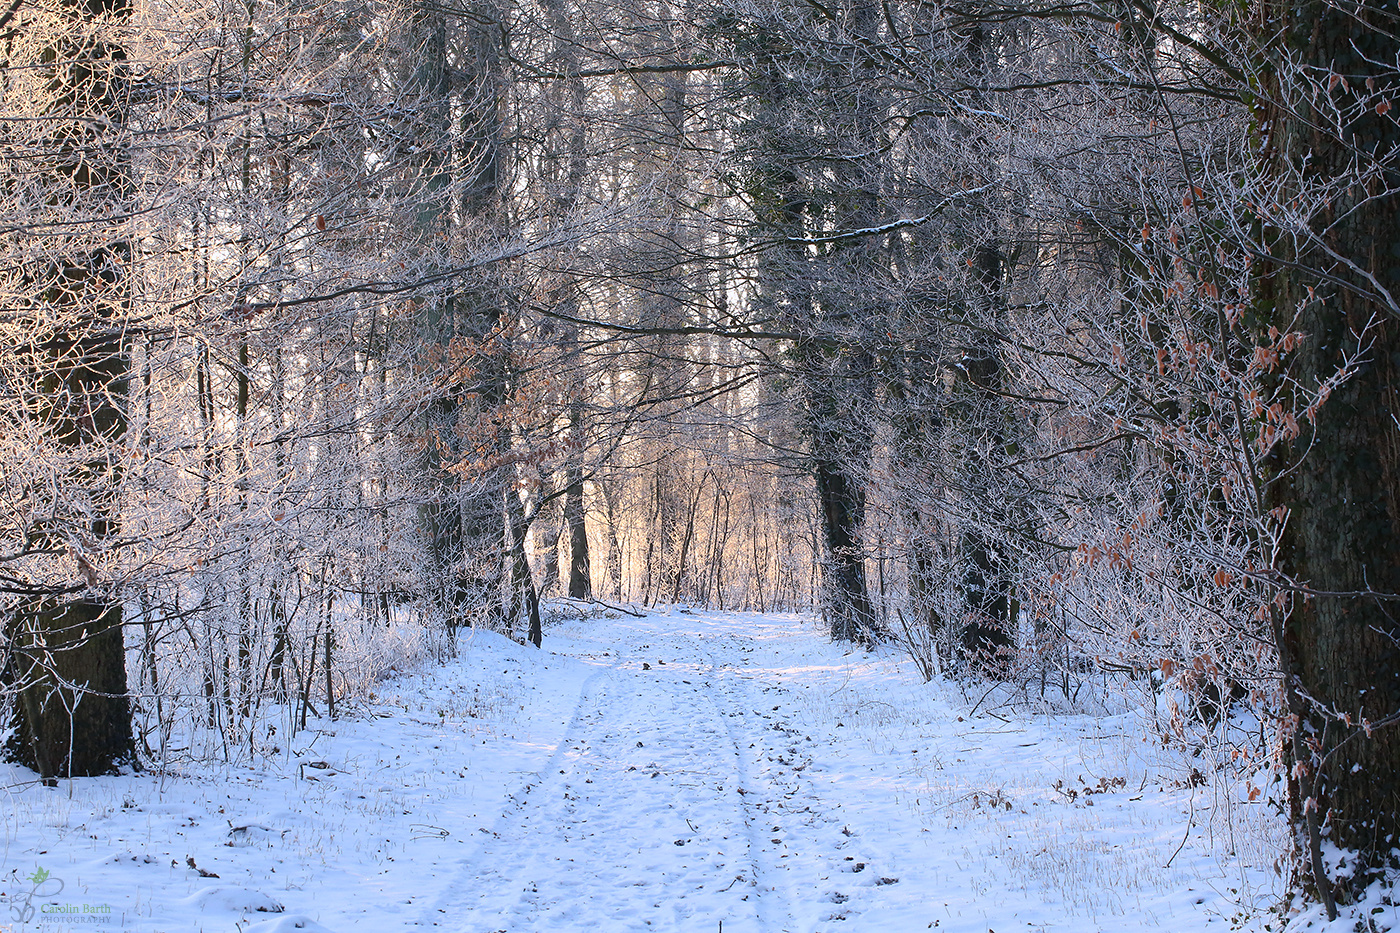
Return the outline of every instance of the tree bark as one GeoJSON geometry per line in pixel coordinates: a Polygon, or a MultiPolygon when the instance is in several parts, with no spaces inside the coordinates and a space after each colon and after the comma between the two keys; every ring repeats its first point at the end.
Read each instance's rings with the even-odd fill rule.
{"type": "MultiPolygon", "coordinates": [[[[1281,262],[1268,264],[1256,281],[1261,324],[1305,333],[1300,349],[1286,361],[1287,371],[1308,392],[1337,372],[1348,349],[1365,348],[1353,374],[1317,411],[1315,422],[1275,464],[1272,503],[1289,509],[1280,567],[1289,578],[1323,593],[1400,594],[1400,327],[1395,308],[1364,277],[1337,264],[1338,255],[1370,274],[1392,296],[1400,293],[1400,175],[1394,168],[1400,130],[1386,105],[1400,92],[1393,66],[1400,49],[1390,13],[1370,2],[1345,9],[1317,0],[1299,5],[1271,3],[1260,35],[1279,38],[1270,53],[1273,104],[1261,108],[1269,136],[1264,155],[1273,174],[1287,185],[1332,184],[1334,193],[1311,223],[1311,240],[1277,235],[1271,245],[1281,262]],[[1358,108],[1340,121],[1332,122],[1331,93],[1321,104],[1296,64],[1346,78],[1352,88],[1374,89],[1379,105],[1358,108]],[[1375,174],[1358,178],[1357,158],[1375,174]]],[[[1381,595],[1316,595],[1295,595],[1286,603],[1280,652],[1298,730],[1290,746],[1290,789],[1304,884],[1332,910],[1331,898],[1346,903],[1393,861],[1400,827],[1400,628],[1396,602],[1381,595]],[[1319,877],[1320,861],[1307,857],[1322,835],[1340,848],[1358,853],[1349,881],[1319,877]]]]}
{"type": "MultiPolygon", "coordinates": [[[[842,641],[868,641],[874,632],[874,616],[870,602],[864,566],[864,555],[858,535],[865,510],[865,494],[859,483],[853,480],[845,467],[834,459],[818,455],[815,464],[816,483],[820,501],[824,539],[827,554],[831,608],[829,623],[831,638],[842,641]]],[[[819,438],[819,444],[834,442],[836,438],[819,438]]]]}
{"type": "Polygon", "coordinates": [[[32,277],[43,329],[25,352],[36,373],[33,415],[74,465],[58,482],[69,487],[34,512],[50,511],[58,520],[29,531],[50,550],[67,554],[85,581],[20,603],[6,622],[12,652],[7,675],[19,694],[11,752],[51,782],[55,777],[109,773],[134,755],[125,665],[121,598],[98,576],[104,550],[119,532],[122,459],[117,449],[125,438],[128,356],[123,322],[129,298],[130,246],[106,217],[121,214],[128,185],[127,156],[121,140],[127,117],[125,52],[108,34],[112,24],[122,25],[131,17],[128,0],[94,0],[60,7],[55,39],[38,53],[49,96],[52,205],[70,211],[79,233],[57,246],[50,264],[32,277]]]}

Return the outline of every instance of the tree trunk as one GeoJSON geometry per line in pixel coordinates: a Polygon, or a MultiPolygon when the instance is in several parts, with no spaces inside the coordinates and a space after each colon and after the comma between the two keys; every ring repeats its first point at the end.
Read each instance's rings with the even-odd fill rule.
{"type": "MultiPolygon", "coordinates": [[[[503,622],[504,570],[510,547],[510,530],[502,509],[507,470],[493,465],[464,483],[459,471],[473,455],[488,462],[498,454],[496,435],[472,438],[478,450],[468,452],[462,426],[483,410],[498,409],[505,399],[505,362],[499,349],[488,349],[501,327],[503,295],[488,271],[483,281],[461,284],[454,293],[424,296],[420,326],[436,367],[448,373],[428,407],[423,466],[430,492],[419,514],[429,549],[428,585],[450,634],[481,610],[493,624],[503,622]],[[460,354],[464,352],[481,354],[470,367],[460,354]],[[467,369],[476,372],[472,385],[465,384],[467,369]]],[[[464,47],[454,67],[450,67],[444,10],[423,2],[415,12],[413,45],[405,56],[415,67],[407,82],[410,97],[417,98],[426,117],[420,169],[415,182],[415,226],[427,249],[435,249],[448,237],[453,223],[489,223],[500,207],[500,34],[496,10],[486,3],[465,27],[464,47]],[[459,132],[449,133],[455,97],[460,104],[459,132]],[[455,134],[458,146],[455,163],[448,145],[455,134]]]]}
{"type": "Polygon", "coordinates": [[[121,606],[94,599],[68,601],[54,598],[27,605],[14,614],[10,634],[20,696],[17,734],[9,746],[16,759],[49,780],[62,776],[107,774],[129,759],[134,751],[124,659],[121,606]]]}
{"type": "MultiPolygon", "coordinates": [[[[30,23],[34,29],[52,25],[60,38],[39,51],[37,65],[47,77],[51,206],[69,212],[57,227],[76,230],[71,240],[57,242],[48,267],[35,270],[32,280],[42,328],[33,345],[22,350],[33,365],[37,383],[32,412],[71,464],[57,481],[70,487],[34,512],[51,512],[58,520],[31,533],[48,547],[67,555],[86,584],[71,587],[82,595],[42,595],[18,605],[5,624],[13,652],[7,675],[18,689],[17,731],[9,749],[50,782],[58,776],[105,774],[131,758],[134,750],[127,688],[120,597],[99,576],[105,548],[118,533],[122,460],[117,448],[125,439],[128,362],[123,318],[128,310],[130,247],[106,218],[123,214],[129,170],[121,134],[126,124],[126,70],[124,49],[110,41],[110,26],[124,24],[131,14],[127,0],[93,0],[58,8],[59,23],[47,23],[42,15],[30,23]]],[[[36,590],[58,589],[42,582],[36,590]]]]}
{"type": "Polygon", "coordinates": [[[825,8],[813,8],[812,34],[836,40],[834,57],[795,65],[786,49],[789,38],[777,22],[754,31],[740,47],[749,58],[749,93],[758,102],[744,141],[753,167],[744,182],[756,208],[755,226],[774,243],[758,270],[760,284],[754,312],[780,322],[795,334],[789,364],[804,425],[821,518],[830,631],[834,639],[868,641],[875,631],[859,534],[865,515],[867,482],[873,438],[871,414],[875,401],[870,333],[886,310],[881,292],[887,280],[889,238],[880,235],[846,236],[852,231],[877,228],[883,214],[878,193],[885,151],[883,98],[866,82],[874,80],[869,58],[857,50],[875,42],[880,20],[876,3],[856,0],[835,25],[825,8]],[[817,162],[831,165],[823,173],[810,170],[817,162]]]}
{"type": "Polygon", "coordinates": [[[539,593],[543,598],[554,592],[561,582],[559,546],[565,525],[562,506],[557,497],[558,488],[551,488],[551,477],[542,464],[536,467],[536,480],[539,484],[541,504],[537,506],[532,527],[535,531],[537,544],[536,549],[541,556],[542,565],[539,593]]]}
{"type": "Polygon", "coordinates": [[[513,625],[518,615],[518,598],[523,595],[528,619],[528,639],[537,649],[542,643],[542,625],[538,591],[525,549],[525,540],[528,530],[524,504],[514,489],[506,489],[506,519],[510,536],[511,581],[513,594],[512,607],[509,618],[513,625]]]}
{"type": "Polygon", "coordinates": [[[970,433],[964,483],[968,512],[962,538],[963,573],[962,593],[968,612],[961,633],[962,649],[972,661],[988,670],[999,669],[998,655],[1014,642],[1007,558],[990,534],[1007,525],[998,473],[1006,442],[1001,399],[1001,364],[998,354],[990,348],[979,346],[965,349],[963,370],[968,384],[970,413],[961,428],[970,433]]]}
{"type": "MultiPolygon", "coordinates": [[[[1000,348],[992,334],[1001,333],[1005,316],[1003,244],[999,218],[989,206],[979,211],[985,228],[971,253],[968,309],[975,336],[964,349],[960,372],[968,397],[964,402],[964,430],[969,432],[964,484],[968,514],[962,541],[964,568],[962,590],[968,613],[961,634],[962,650],[977,664],[990,672],[1004,669],[1004,659],[999,658],[1014,642],[1016,620],[1011,617],[1009,556],[992,536],[1010,525],[1005,506],[1007,477],[1003,465],[1008,444],[1007,415],[1002,395],[1005,380],[1000,348]]],[[[990,70],[1001,48],[985,26],[979,25],[969,32],[966,55],[975,75],[978,69],[990,70]]],[[[983,182],[995,181],[999,169],[989,152],[984,160],[983,182]]],[[[978,107],[990,106],[980,91],[972,96],[978,107]]]]}
{"type": "Polygon", "coordinates": [[[828,566],[831,615],[829,621],[831,638],[843,641],[865,641],[871,638],[874,630],[874,617],[869,600],[863,553],[857,534],[865,512],[865,493],[841,464],[832,459],[820,456],[816,459],[815,468],[828,566]]]}
{"type": "MultiPolygon", "coordinates": [[[[457,476],[451,471],[462,452],[457,423],[462,404],[460,385],[436,386],[434,396],[426,407],[424,425],[425,437],[421,465],[428,491],[417,512],[427,547],[426,583],[431,604],[445,626],[451,644],[453,631],[461,624],[463,596],[458,578],[464,557],[462,520],[457,495],[457,476]]],[[[414,12],[406,57],[411,68],[404,92],[424,113],[418,173],[412,181],[415,234],[431,249],[434,240],[447,235],[450,215],[449,132],[451,86],[448,73],[447,26],[440,10],[421,3],[414,12]]],[[[450,297],[433,295],[422,300],[418,325],[422,342],[444,356],[455,334],[454,303],[450,297]]]]}
{"type": "Polygon", "coordinates": [[[585,513],[582,439],[581,435],[582,404],[576,400],[570,405],[571,446],[565,465],[566,492],[564,506],[564,520],[568,530],[570,560],[568,594],[571,598],[588,599],[592,597],[591,567],[585,513]]]}
{"type": "Polygon", "coordinates": [[[1273,503],[1289,508],[1280,570],[1320,594],[1292,596],[1282,620],[1280,649],[1294,712],[1302,718],[1291,749],[1290,790],[1305,884],[1333,910],[1330,898],[1348,901],[1393,861],[1400,825],[1400,633],[1395,600],[1368,595],[1321,595],[1325,593],[1400,594],[1400,323],[1394,305],[1361,276],[1340,268],[1333,257],[1346,257],[1392,296],[1399,295],[1400,177],[1393,164],[1400,128],[1386,110],[1399,91],[1393,65],[1400,50],[1391,15],[1374,2],[1344,9],[1320,1],[1299,5],[1271,3],[1262,35],[1282,35],[1272,63],[1276,103],[1263,116],[1269,137],[1265,157],[1273,173],[1287,185],[1330,183],[1334,194],[1310,224],[1315,246],[1293,249],[1294,238],[1281,234],[1272,245],[1282,261],[1262,269],[1255,294],[1264,324],[1305,332],[1304,342],[1285,364],[1306,393],[1337,372],[1348,348],[1365,347],[1354,373],[1318,410],[1312,431],[1305,428],[1274,474],[1273,503]],[[1319,103],[1312,78],[1305,78],[1281,58],[1285,52],[1322,74],[1343,75],[1354,89],[1373,88],[1380,105],[1360,107],[1336,122],[1331,96],[1319,103]],[[1348,881],[1320,878],[1321,861],[1306,857],[1324,835],[1335,846],[1358,853],[1348,881]],[[1367,179],[1362,171],[1388,165],[1367,179]],[[1305,270],[1327,271],[1329,280],[1305,270]]]}

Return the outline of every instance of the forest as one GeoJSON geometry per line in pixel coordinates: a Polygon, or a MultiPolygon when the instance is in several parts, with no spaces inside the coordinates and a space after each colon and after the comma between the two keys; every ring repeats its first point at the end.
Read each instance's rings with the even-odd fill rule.
{"type": "Polygon", "coordinates": [[[1400,17],[1375,0],[8,0],[0,16],[0,645],[6,755],[47,782],[191,760],[252,761],[274,708],[291,734],[368,696],[387,675],[454,657],[461,633],[485,629],[540,648],[558,605],[815,613],[830,639],[851,649],[894,646],[926,680],[1001,685],[1069,700],[1084,682],[1146,684],[1178,697],[1182,735],[1246,714],[1260,742],[1228,753],[1270,774],[1291,833],[1283,869],[1294,893],[1332,918],[1400,864],[1400,207],[1400,17]]]}

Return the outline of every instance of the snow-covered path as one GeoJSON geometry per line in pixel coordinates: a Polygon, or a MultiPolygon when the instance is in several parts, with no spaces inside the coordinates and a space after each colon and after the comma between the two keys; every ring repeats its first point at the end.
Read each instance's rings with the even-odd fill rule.
{"type": "Polygon", "coordinates": [[[1184,931],[1262,928],[1278,840],[1265,807],[1228,801],[1192,780],[1193,762],[1143,742],[1133,716],[1046,715],[982,703],[947,684],[923,685],[893,649],[847,652],[795,617],[675,611],[566,621],[547,630],[544,652],[483,632],[465,639],[457,661],[381,684],[372,703],[349,718],[319,724],[255,767],[188,766],[186,777],[128,775],[42,789],[9,765],[10,802],[0,846],[5,897],[24,892],[23,878],[41,867],[66,886],[55,902],[80,896],[112,905],[112,930],[266,933],[600,931],[718,931],[766,933],[884,933],[888,931],[1184,931]]]}
{"type": "Polygon", "coordinates": [[[743,688],[705,652],[708,633],[679,639],[653,625],[634,627],[610,653],[614,663],[587,679],[564,737],[542,770],[514,794],[481,848],[465,861],[436,910],[438,926],[456,930],[690,929],[703,918],[716,928],[721,920],[733,931],[780,929],[790,925],[784,890],[773,887],[772,855],[778,826],[766,829],[753,802],[762,796],[748,777],[750,751],[742,716],[732,712],[728,692],[743,688]]]}
{"type": "MultiPolygon", "coordinates": [[[[816,798],[802,797],[801,771],[811,764],[811,740],[774,717],[753,694],[772,690],[774,677],[753,669],[756,620],[751,617],[677,617],[628,619],[608,627],[615,640],[599,655],[612,663],[586,680],[564,737],[543,769],[513,796],[481,849],[468,858],[428,920],[442,927],[464,931],[617,929],[729,929],[734,932],[794,929],[793,900],[786,864],[795,822],[809,844],[813,823],[837,823],[816,798]]],[[[836,826],[823,842],[830,872],[855,871],[855,857],[844,855],[851,833],[836,826]]],[[[835,904],[850,898],[835,891],[835,904]]]]}

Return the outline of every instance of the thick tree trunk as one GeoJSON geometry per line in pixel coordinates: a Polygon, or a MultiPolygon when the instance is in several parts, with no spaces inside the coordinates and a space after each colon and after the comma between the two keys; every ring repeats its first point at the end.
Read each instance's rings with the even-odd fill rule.
{"type": "MultiPolygon", "coordinates": [[[[461,443],[456,428],[462,404],[460,385],[440,386],[426,408],[424,419],[425,441],[420,466],[426,479],[427,495],[417,511],[427,548],[426,576],[430,602],[447,630],[451,645],[453,632],[462,622],[464,596],[459,578],[464,555],[462,522],[453,467],[461,455],[461,443]]],[[[449,134],[451,88],[447,59],[447,26],[440,10],[421,3],[413,17],[406,58],[412,70],[407,76],[405,92],[424,113],[421,163],[413,183],[415,234],[428,244],[448,233],[450,210],[449,154],[444,151],[449,134]]],[[[447,348],[456,334],[453,299],[433,295],[422,302],[418,324],[422,342],[428,347],[447,348]]]]}
{"type": "Polygon", "coordinates": [[[1400,322],[1392,303],[1378,298],[1371,282],[1338,266],[1333,256],[1346,257],[1392,295],[1400,295],[1400,197],[1400,174],[1393,169],[1400,128],[1386,110],[1399,91],[1393,66],[1400,50],[1391,15],[1374,2],[1344,9],[1322,2],[1271,5],[1265,36],[1283,35],[1276,68],[1285,50],[1322,74],[1343,75],[1353,89],[1374,90],[1377,106],[1355,107],[1341,128],[1329,124],[1329,103],[1318,104],[1314,79],[1276,71],[1278,105],[1262,116],[1271,122],[1266,159],[1284,183],[1331,182],[1336,191],[1312,224],[1319,246],[1294,250],[1292,237],[1279,237],[1274,250],[1284,261],[1263,269],[1256,296],[1264,324],[1306,333],[1300,349],[1287,361],[1288,372],[1307,391],[1338,371],[1348,348],[1364,347],[1361,364],[1318,411],[1312,432],[1306,426],[1275,474],[1272,503],[1290,509],[1280,569],[1318,594],[1291,596],[1282,624],[1280,651],[1299,731],[1290,747],[1292,806],[1306,885],[1325,902],[1350,899],[1394,859],[1400,826],[1400,605],[1392,597],[1400,591],[1400,374],[1400,322]],[[1358,853],[1348,882],[1317,877],[1318,862],[1307,857],[1323,835],[1335,846],[1358,853]],[[1369,178],[1355,178],[1357,157],[1363,166],[1389,165],[1369,178]],[[1331,281],[1299,269],[1326,270],[1331,281]]]}
{"type": "Polygon", "coordinates": [[[108,773],[132,757],[133,747],[123,645],[121,607],[95,599],[69,601],[53,598],[27,606],[12,618],[10,634],[20,705],[16,734],[9,747],[15,758],[47,778],[108,773]]]}
{"type": "Polygon", "coordinates": [[[963,481],[969,511],[962,538],[963,575],[962,593],[968,612],[961,633],[962,649],[972,661],[990,672],[1001,668],[1000,655],[1014,642],[1008,560],[989,532],[1007,524],[1001,499],[1003,492],[999,467],[1006,443],[1002,404],[998,394],[1001,388],[1001,362],[995,351],[984,346],[965,349],[963,369],[971,396],[966,403],[970,411],[961,428],[971,433],[963,481]]]}
{"type": "Polygon", "coordinates": [[[122,213],[128,178],[126,156],[118,135],[126,124],[125,51],[108,40],[111,22],[122,24],[131,16],[127,0],[93,0],[60,8],[62,38],[40,51],[38,65],[49,74],[52,167],[50,204],[71,211],[58,228],[80,218],[73,241],[57,244],[48,268],[34,270],[35,304],[43,309],[40,327],[56,327],[22,350],[32,362],[38,384],[33,413],[68,459],[88,458],[58,481],[72,486],[44,508],[61,517],[54,527],[34,528],[32,533],[55,550],[68,552],[87,585],[85,596],[45,595],[17,606],[6,623],[12,653],[6,676],[18,690],[17,731],[10,750],[50,781],[58,776],[105,774],[133,756],[123,639],[121,599],[98,577],[101,549],[118,534],[121,461],[117,449],[126,435],[125,401],[129,366],[122,319],[126,312],[130,248],[105,218],[122,213]]]}
{"type": "Polygon", "coordinates": [[[946,486],[941,467],[941,447],[945,439],[944,413],[948,402],[941,385],[939,354],[930,342],[906,350],[898,360],[898,366],[886,376],[886,392],[894,434],[890,452],[894,493],[905,524],[905,561],[908,584],[908,603],[914,624],[921,629],[917,636],[936,640],[945,625],[937,606],[939,568],[936,562],[940,525],[935,505],[946,486]]]}
{"type": "MultiPolygon", "coordinates": [[[[505,361],[497,350],[466,367],[462,352],[483,352],[499,333],[504,299],[501,288],[488,277],[484,282],[464,284],[454,294],[426,296],[420,326],[425,344],[433,347],[434,363],[448,374],[428,408],[423,468],[430,493],[419,514],[429,549],[429,585],[450,634],[484,611],[491,625],[503,623],[505,568],[511,546],[511,530],[502,508],[507,469],[496,466],[464,483],[459,471],[466,459],[493,459],[498,453],[499,437],[473,437],[477,450],[469,451],[462,427],[482,411],[498,409],[505,399],[505,361]],[[475,371],[474,385],[464,384],[466,370],[475,371]]],[[[416,183],[416,229],[431,249],[448,236],[454,223],[487,223],[499,209],[501,31],[495,21],[500,12],[485,3],[467,28],[464,52],[450,68],[445,15],[440,7],[421,3],[413,21],[418,32],[407,58],[415,65],[406,88],[427,116],[421,168],[416,183]],[[455,102],[461,111],[457,134],[449,132],[455,102]],[[454,135],[459,146],[455,163],[447,146],[454,135]]]]}
{"type": "MultiPolygon", "coordinates": [[[[1322,771],[1311,789],[1312,775],[1296,786],[1293,813],[1300,821],[1309,798],[1316,800],[1336,846],[1359,850],[1364,868],[1377,869],[1390,859],[1400,833],[1400,730],[1394,725],[1373,732],[1365,726],[1400,714],[1400,631],[1395,602],[1367,596],[1293,598],[1285,629],[1292,675],[1304,696],[1316,702],[1306,706],[1312,760],[1303,764],[1322,771]]],[[[1394,418],[1400,414],[1400,321],[1391,319],[1372,329],[1368,361],[1323,407],[1309,449],[1278,499],[1291,509],[1281,569],[1317,591],[1400,593],[1400,434],[1394,418]]],[[[1302,328],[1310,337],[1296,364],[1312,377],[1337,364],[1336,349],[1363,327],[1372,308],[1346,308],[1352,302],[1338,295],[1307,312],[1302,328]]],[[[1378,243],[1400,242],[1394,210],[1385,217],[1370,217],[1378,243]]]]}
{"type": "Polygon", "coordinates": [[[821,506],[823,532],[827,555],[831,612],[829,621],[831,638],[843,641],[868,641],[874,634],[874,616],[870,602],[864,566],[864,554],[857,534],[865,513],[865,492],[841,464],[828,458],[818,456],[815,465],[816,482],[821,506]]]}
{"type": "MultiPolygon", "coordinates": [[[[965,391],[963,429],[969,433],[964,483],[968,516],[963,537],[963,594],[968,614],[961,635],[962,650],[977,664],[992,673],[1004,669],[1004,654],[1014,641],[1009,556],[992,536],[1009,525],[1005,507],[1006,475],[1003,465],[1009,438],[1003,388],[1005,381],[1000,348],[990,334],[1000,332],[1004,321],[1004,270],[1002,232],[994,208],[989,204],[980,210],[986,228],[972,251],[968,301],[974,337],[964,349],[960,370],[965,391]]],[[[979,25],[969,33],[967,48],[968,62],[974,67],[989,67],[999,53],[999,44],[986,27],[979,25]]],[[[987,154],[984,182],[997,179],[997,162],[987,154]]],[[[978,106],[989,106],[981,92],[973,94],[978,106]]]]}

